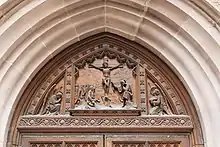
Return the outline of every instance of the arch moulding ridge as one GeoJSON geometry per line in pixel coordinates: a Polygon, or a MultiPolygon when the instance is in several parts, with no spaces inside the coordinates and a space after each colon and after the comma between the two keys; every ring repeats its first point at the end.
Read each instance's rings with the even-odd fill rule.
{"type": "MultiPolygon", "coordinates": [[[[51,59],[61,52],[70,45],[96,34],[103,32],[109,32],[118,35],[141,45],[153,52],[169,66],[183,83],[195,107],[195,111],[191,111],[198,114],[198,120],[201,124],[204,139],[204,145],[208,147],[214,147],[218,146],[219,133],[215,130],[220,130],[220,120],[216,117],[220,115],[220,98],[219,69],[220,65],[219,58],[220,53],[219,46],[220,33],[217,27],[216,16],[220,14],[208,7],[210,11],[203,10],[214,22],[209,19],[201,13],[206,3],[197,4],[201,8],[196,8],[184,1],[179,1],[153,0],[146,3],[139,1],[129,1],[130,8],[123,2],[118,2],[111,0],[105,2],[100,0],[89,3],[82,1],[75,3],[67,1],[26,1],[16,1],[9,1],[1,7],[2,13],[0,32],[0,42],[2,45],[0,56],[0,91],[2,98],[0,105],[0,119],[5,121],[0,121],[0,146],[4,146],[13,140],[8,140],[8,132],[11,132],[14,128],[10,128],[11,120],[14,114],[18,113],[16,107],[21,101],[22,94],[38,72],[51,59]]],[[[203,143],[198,141],[194,146],[198,146],[203,143]]]]}

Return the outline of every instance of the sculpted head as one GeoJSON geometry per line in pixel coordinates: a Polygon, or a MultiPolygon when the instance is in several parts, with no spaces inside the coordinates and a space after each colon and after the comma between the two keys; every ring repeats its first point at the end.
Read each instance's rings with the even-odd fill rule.
{"type": "Polygon", "coordinates": [[[126,81],[124,80],[120,80],[120,84],[123,86],[125,83],[126,85],[126,81]]]}
{"type": "Polygon", "coordinates": [[[62,98],[63,93],[60,91],[59,90],[56,94],[56,96],[58,99],[62,98]]]}
{"type": "Polygon", "coordinates": [[[108,67],[108,64],[109,60],[107,56],[106,55],[103,59],[103,67],[108,67]]]}
{"type": "Polygon", "coordinates": [[[156,96],[160,95],[160,90],[156,87],[152,87],[150,91],[151,95],[156,96]]]}

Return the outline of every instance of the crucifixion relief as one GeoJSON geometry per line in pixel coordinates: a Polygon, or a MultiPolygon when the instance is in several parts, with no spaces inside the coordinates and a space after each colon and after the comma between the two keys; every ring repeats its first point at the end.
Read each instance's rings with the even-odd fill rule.
{"type": "Polygon", "coordinates": [[[103,59],[102,67],[99,67],[95,66],[92,64],[89,65],[90,68],[94,68],[102,72],[103,74],[102,81],[102,85],[104,92],[104,96],[103,94],[102,99],[106,104],[106,106],[111,107],[112,107],[110,103],[111,101],[111,99],[109,97],[109,93],[111,86],[112,81],[111,80],[111,71],[112,71],[118,68],[123,68],[122,64],[120,64],[114,67],[109,67],[109,62],[108,64],[109,60],[108,57],[105,56],[103,59]]]}

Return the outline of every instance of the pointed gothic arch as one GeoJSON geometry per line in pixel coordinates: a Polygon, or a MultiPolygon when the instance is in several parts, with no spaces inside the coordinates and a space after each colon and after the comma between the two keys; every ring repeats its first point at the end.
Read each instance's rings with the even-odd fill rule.
{"type": "Polygon", "coordinates": [[[190,95],[201,123],[204,137],[204,141],[191,143],[200,147],[200,143],[206,146],[218,146],[219,133],[215,130],[219,130],[219,119],[216,119],[220,112],[219,93],[219,56],[220,52],[219,47],[219,15],[217,2],[205,0],[198,1],[194,0],[184,1],[160,0],[143,1],[137,0],[118,1],[112,0],[97,0],[91,1],[81,0],[77,1],[45,0],[35,0],[31,1],[21,0],[12,0],[1,6],[1,14],[0,41],[1,47],[0,58],[0,92],[2,96],[0,107],[0,117],[2,121],[0,123],[0,146],[10,145],[14,143],[8,135],[9,131],[14,129],[14,126],[10,126],[12,116],[24,90],[35,75],[49,60],[68,46],[83,39],[100,32],[110,32],[136,42],[146,47],[154,53],[169,65],[182,82],[190,95]]]}
{"type": "MultiPolygon", "coordinates": [[[[68,47],[51,60],[40,70],[27,87],[21,97],[15,110],[11,124],[12,128],[9,133],[9,138],[13,140],[14,144],[21,145],[38,145],[30,142],[36,142],[37,137],[31,136],[35,133],[44,133],[45,137],[50,138],[47,140],[43,139],[42,142],[54,142],[51,133],[55,133],[57,137],[59,134],[84,133],[126,133],[127,136],[132,135],[139,135],[131,133],[148,133],[143,136],[147,136],[152,133],[149,137],[153,134],[158,133],[161,135],[171,135],[171,138],[178,138],[165,141],[158,138],[154,139],[152,144],[159,144],[163,142],[164,145],[172,144],[172,141],[177,141],[179,144],[189,146],[193,144],[200,144],[203,140],[199,120],[194,106],[188,93],[179,79],[165,63],[150,51],[144,47],[134,42],[110,33],[101,33],[85,39],[68,47]],[[76,97],[74,69],[77,67],[78,72],[87,65],[92,63],[96,60],[102,59],[104,56],[128,67],[128,70],[139,69],[135,71],[137,77],[133,86],[136,88],[135,98],[137,107],[134,109],[95,109],[80,109],[74,110],[76,97]],[[149,98],[153,96],[150,92],[152,88],[160,88],[164,93],[163,98],[166,100],[171,113],[162,114],[156,111],[152,116],[149,111],[151,108],[149,98]],[[42,113],[50,104],[49,100],[51,97],[50,91],[59,87],[63,87],[62,94],[62,102],[60,102],[59,109],[52,112],[42,113]]],[[[37,140],[42,140],[41,136],[37,140]]],[[[81,78],[87,78],[85,75],[81,78]]],[[[126,137],[122,135],[121,138],[126,137]]]]}

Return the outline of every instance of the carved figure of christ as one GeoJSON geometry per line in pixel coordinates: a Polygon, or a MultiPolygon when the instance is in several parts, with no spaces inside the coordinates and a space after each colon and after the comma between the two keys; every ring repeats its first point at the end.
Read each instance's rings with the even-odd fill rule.
{"type": "Polygon", "coordinates": [[[90,63],[89,68],[93,68],[98,70],[102,72],[103,74],[102,81],[102,85],[104,92],[104,96],[107,96],[107,98],[109,93],[111,82],[111,76],[110,78],[111,71],[112,71],[118,68],[124,68],[121,65],[123,64],[120,64],[114,67],[109,67],[108,63],[108,59],[109,58],[105,57],[103,59],[102,67],[98,67],[91,64],[90,63]]]}

